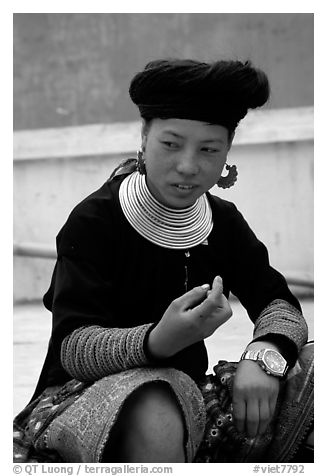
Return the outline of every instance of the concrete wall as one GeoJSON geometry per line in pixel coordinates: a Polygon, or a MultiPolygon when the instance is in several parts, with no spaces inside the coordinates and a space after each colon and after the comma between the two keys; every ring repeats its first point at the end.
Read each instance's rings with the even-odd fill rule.
{"type": "Polygon", "coordinates": [[[309,106],[313,104],[313,14],[289,13],[236,13],[230,14],[208,13],[114,13],[15,13],[14,18],[14,126],[16,130],[136,120],[137,110],[128,98],[128,85],[133,75],[151,59],[168,56],[191,57],[207,60],[221,58],[250,59],[269,74],[272,91],[270,108],[309,106]]]}

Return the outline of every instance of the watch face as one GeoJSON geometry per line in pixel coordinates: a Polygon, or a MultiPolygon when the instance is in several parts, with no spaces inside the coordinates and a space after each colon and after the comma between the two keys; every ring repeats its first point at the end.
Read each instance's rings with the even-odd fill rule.
{"type": "Polygon", "coordinates": [[[278,353],[272,350],[267,350],[264,355],[264,361],[268,368],[275,372],[281,373],[284,372],[285,366],[286,364],[284,358],[278,353]]]}

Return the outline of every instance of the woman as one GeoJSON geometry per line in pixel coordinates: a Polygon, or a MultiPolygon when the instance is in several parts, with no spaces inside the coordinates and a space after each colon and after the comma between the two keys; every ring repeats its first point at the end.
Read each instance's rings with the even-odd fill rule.
{"type": "Polygon", "coordinates": [[[236,181],[236,168],[228,166],[229,175],[221,177],[237,125],[249,109],[264,105],[270,96],[267,76],[247,62],[221,61],[210,64],[189,60],[158,60],[150,63],[131,81],[130,94],[142,117],[142,144],[137,160],[129,159],[116,169],[108,181],[74,209],[57,237],[58,256],[50,288],[43,300],[54,317],[48,352],[38,384],[30,404],[16,419],[16,460],[77,461],[94,462],[289,461],[308,434],[312,420],[311,348],[303,347],[307,339],[307,327],[298,301],[291,293],[284,278],[270,266],[266,248],[256,237],[234,205],[208,193],[215,183],[225,188],[236,181]],[[205,376],[208,364],[204,341],[233,315],[228,300],[230,290],[238,297],[254,323],[254,334],[238,365],[221,362],[215,369],[216,376],[205,376]],[[299,403],[290,409],[289,402],[295,399],[299,403]],[[291,392],[300,387],[300,397],[291,392]],[[306,416],[300,425],[299,414],[306,416]]]}

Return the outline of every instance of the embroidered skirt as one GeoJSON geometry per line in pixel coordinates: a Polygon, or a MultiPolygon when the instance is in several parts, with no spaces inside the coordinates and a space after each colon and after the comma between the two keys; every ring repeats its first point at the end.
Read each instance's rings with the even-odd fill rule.
{"type": "Polygon", "coordinates": [[[14,420],[14,463],[37,462],[101,462],[104,447],[110,443],[110,434],[125,401],[134,391],[149,382],[166,382],[174,393],[184,418],[186,433],[185,453],[188,462],[290,462],[307,434],[313,421],[313,344],[306,344],[302,350],[295,366],[288,374],[287,379],[283,382],[276,408],[275,417],[264,434],[252,439],[240,434],[233,425],[232,408],[232,386],[237,363],[221,361],[214,368],[214,375],[208,375],[200,382],[196,383],[188,376],[182,372],[171,368],[136,368],[106,377],[92,384],[86,384],[73,379],[62,386],[48,388],[34,401],[29,404],[14,420]]]}

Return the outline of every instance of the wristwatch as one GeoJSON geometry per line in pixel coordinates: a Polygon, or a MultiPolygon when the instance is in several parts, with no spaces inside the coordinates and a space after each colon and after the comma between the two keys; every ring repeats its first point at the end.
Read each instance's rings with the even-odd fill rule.
{"type": "Polygon", "coordinates": [[[243,353],[240,360],[251,360],[256,361],[265,372],[269,375],[275,376],[280,378],[284,377],[287,371],[288,367],[287,362],[281,354],[275,350],[267,348],[266,349],[252,350],[248,350],[243,353]]]}

